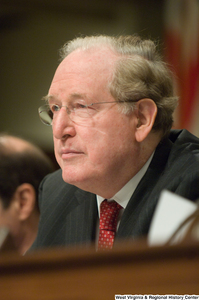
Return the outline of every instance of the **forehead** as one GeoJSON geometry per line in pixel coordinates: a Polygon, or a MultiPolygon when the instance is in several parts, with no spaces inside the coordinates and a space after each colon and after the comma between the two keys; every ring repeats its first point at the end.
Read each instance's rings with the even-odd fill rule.
{"type": "Polygon", "coordinates": [[[56,73],[59,72],[59,73],[74,72],[90,72],[90,73],[94,72],[98,72],[99,70],[110,73],[113,67],[114,63],[114,62],[117,58],[117,55],[111,50],[105,47],[103,47],[99,49],[93,49],[82,51],[84,50],[76,50],[67,56],[60,64],[58,68],[56,73]]]}
{"type": "Polygon", "coordinates": [[[111,79],[115,62],[118,56],[110,50],[106,48],[103,48],[99,50],[86,50],[88,51],[77,50],[68,55],[60,64],[57,69],[50,87],[49,94],[54,94],[57,90],[66,89],[70,89],[70,92],[73,93],[79,92],[80,93],[84,93],[83,88],[96,89],[101,89],[111,79]],[[79,91],[76,90],[79,89],[79,91]]]}

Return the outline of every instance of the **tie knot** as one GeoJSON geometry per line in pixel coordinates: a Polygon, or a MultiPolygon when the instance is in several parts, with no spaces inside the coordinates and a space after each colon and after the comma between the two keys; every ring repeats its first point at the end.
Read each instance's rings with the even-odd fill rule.
{"type": "Polygon", "coordinates": [[[117,221],[120,209],[123,208],[115,201],[109,201],[109,203],[106,199],[101,203],[100,208],[100,229],[103,229],[113,231],[115,232],[116,230],[117,225],[117,221]]]}

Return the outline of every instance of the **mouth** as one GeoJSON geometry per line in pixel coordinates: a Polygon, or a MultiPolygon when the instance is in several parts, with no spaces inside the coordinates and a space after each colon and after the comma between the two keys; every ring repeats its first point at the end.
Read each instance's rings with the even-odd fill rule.
{"type": "Polygon", "coordinates": [[[66,149],[68,150],[62,150],[60,153],[62,159],[65,160],[72,158],[74,158],[83,154],[83,152],[74,150],[66,149]]]}

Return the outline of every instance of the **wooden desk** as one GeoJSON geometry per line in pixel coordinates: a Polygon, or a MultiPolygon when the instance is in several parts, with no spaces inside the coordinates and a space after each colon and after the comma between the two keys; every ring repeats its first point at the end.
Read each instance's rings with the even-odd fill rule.
{"type": "Polygon", "coordinates": [[[0,300],[61,300],[65,299],[74,300],[107,300],[115,299],[115,294],[128,294],[132,295],[139,294],[143,295],[146,294],[199,294],[199,242],[176,246],[147,248],[142,244],[128,244],[108,252],[95,253],[92,249],[81,249],[77,250],[69,249],[54,249],[32,253],[22,257],[19,256],[15,253],[4,253],[0,255],[0,300]]]}

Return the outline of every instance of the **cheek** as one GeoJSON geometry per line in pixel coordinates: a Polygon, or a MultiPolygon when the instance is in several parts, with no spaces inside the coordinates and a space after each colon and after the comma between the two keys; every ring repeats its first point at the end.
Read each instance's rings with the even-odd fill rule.
{"type": "Polygon", "coordinates": [[[59,155],[58,156],[59,150],[58,152],[59,148],[58,142],[55,138],[53,139],[54,143],[54,149],[55,157],[58,163],[59,165],[61,160],[61,159],[59,155]]]}
{"type": "Polygon", "coordinates": [[[108,124],[110,125],[104,129],[106,130],[102,130],[96,129],[89,144],[88,140],[86,144],[90,160],[91,161],[95,162],[97,164],[102,164],[111,162],[114,158],[118,159],[128,151],[129,153],[131,146],[132,148],[132,141],[131,137],[127,136],[123,130],[122,131],[120,126],[115,126],[108,124]]]}
{"type": "Polygon", "coordinates": [[[3,214],[0,212],[0,228],[2,226],[3,227],[7,225],[6,221],[5,223],[5,218],[3,214]]]}
{"type": "Polygon", "coordinates": [[[11,223],[10,225],[12,218],[11,214],[7,211],[5,211],[2,209],[0,213],[0,226],[7,227],[9,227],[10,229],[11,223]]]}
{"type": "Polygon", "coordinates": [[[10,218],[8,212],[7,214],[7,210],[4,210],[2,203],[0,201],[0,226],[6,226],[8,225],[8,221],[10,218]]]}

